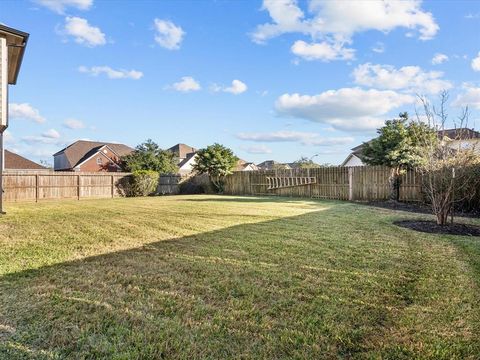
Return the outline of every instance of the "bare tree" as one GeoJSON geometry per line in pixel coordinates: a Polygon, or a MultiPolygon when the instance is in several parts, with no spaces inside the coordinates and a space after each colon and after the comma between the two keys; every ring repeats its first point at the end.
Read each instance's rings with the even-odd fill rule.
{"type": "Polygon", "coordinates": [[[475,194],[480,183],[479,169],[480,157],[476,152],[475,143],[468,140],[472,137],[473,132],[467,128],[469,114],[468,107],[464,108],[454,123],[454,131],[446,131],[445,127],[448,117],[446,110],[448,99],[448,92],[441,92],[439,107],[435,107],[423,96],[419,96],[423,109],[422,116],[417,112],[417,121],[426,124],[437,131],[438,136],[418,138],[423,159],[417,167],[422,176],[423,182],[423,187],[425,194],[439,225],[446,225],[450,216],[453,223],[455,203],[464,201],[475,194]]]}

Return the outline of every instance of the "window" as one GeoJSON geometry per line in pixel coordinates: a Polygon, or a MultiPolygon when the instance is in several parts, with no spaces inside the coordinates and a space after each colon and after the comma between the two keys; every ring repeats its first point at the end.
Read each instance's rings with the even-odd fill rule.
{"type": "Polygon", "coordinates": [[[103,161],[101,157],[99,157],[96,159],[96,163],[99,165],[102,165],[103,161]]]}

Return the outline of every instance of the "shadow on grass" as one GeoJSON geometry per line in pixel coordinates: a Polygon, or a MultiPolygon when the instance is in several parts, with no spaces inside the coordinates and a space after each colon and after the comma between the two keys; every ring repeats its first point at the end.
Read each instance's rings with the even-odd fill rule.
{"type": "Polygon", "coordinates": [[[310,198],[292,197],[284,197],[275,195],[267,196],[256,196],[226,195],[222,195],[214,198],[200,198],[196,199],[192,198],[188,198],[182,199],[181,197],[177,199],[177,201],[196,202],[221,202],[244,203],[266,203],[277,202],[286,203],[309,202],[317,202],[322,201],[323,203],[334,202],[336,200],[322,200],[310,198]]]}
{"type": "Polygon", "coordinates": [[[401,240],[395,227],[372,227],[378,214],[365,212],[364,218],[343,207],[282,219],[238,226],[149,244],[141,247],[6,275],[0,278],[0,357],[11,359],[26,357],[41,358],[254,358],[310,358],[361,357],[365,355],[420,355],[431,347],[442,349],[448,356],[467,355],[479,348],[469,343],[462,348],[451,345],[457,341],[457,334],[441,335],[448,323],[437,324],[439,328],[416,340],[410,328],[398,325],[404,309],[415,301],[416,283],[427,267],[421,254],[422,242],[416,239],[401,240]],[[417,340],[424,347],[414,354],[417,340]],[[340,211],[345,223],[338,227],[340,211]],[[401,336],[401,343],[391,336],[401,336]]]}

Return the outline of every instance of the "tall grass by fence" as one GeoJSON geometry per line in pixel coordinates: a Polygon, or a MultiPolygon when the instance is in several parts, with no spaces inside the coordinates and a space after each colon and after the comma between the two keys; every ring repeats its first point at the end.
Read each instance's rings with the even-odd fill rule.
{"type": "MultiPolygon", "coordinates": [[[[267,195],[345,200],[364,201],[387,200],[390,193],[389,178],[390,168],[380,166],[362,166],[360,167],[324,167],[318,168],[236,172],[226,178],[225,193],[233,195],[267,195]]],[[[400,190],[400,201],[418,201],[422,200],[421,187],[421,178],[415,171],[408,171],[402,178],[400,190]]]]}
{"type": "Polygon", "coordinates": [[[3,173],[3,179],[4,201],[36,201],[52,199],[71,199],[94,198],[107,198],[117,197],[121,195],[121,191],[119,186],[119,182],[130,174],[126,173],[97,173],[75,172],[49,172],[41,171],[37,172],[27,171],[7,171],[3,173]]]}

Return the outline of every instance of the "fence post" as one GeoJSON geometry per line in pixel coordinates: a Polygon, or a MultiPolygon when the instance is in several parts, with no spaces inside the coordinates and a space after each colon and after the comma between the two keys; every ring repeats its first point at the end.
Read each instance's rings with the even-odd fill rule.
{"type": "Polygon", "coordinates": [[[35,176],[36,181],[35,182],[35,202],[38,202],[39,198],[39,176],[37,173],[35,176]]]}
{"type": "Polygon", "coordinates": [[[312,198],[312,188],[313,186],[310,181],[311,171],[310,173],[310,168],[307,168],[307,176],[308,180],[307,178],[306,183],[309,184],[305,186],[308,186],[308,190],[309,198],[312,198]]]}
{"type": "Polygon", "coordinates": [[[81,192],[80,183],[81,185],[80,179],[80,175],[77,175],[77,200],[80,200],[80,190],[81,192]]]}
{"type": "Polygon", "coordinates": [[[114,175],[111,175],[111,198],[114,198],[114,175]]]}
{"type": "Polygon", "coordinates": [[[348,174],[349,192],[349,201],[353,201],[353,169],[352,167],[348,167],[348,174]]]}

